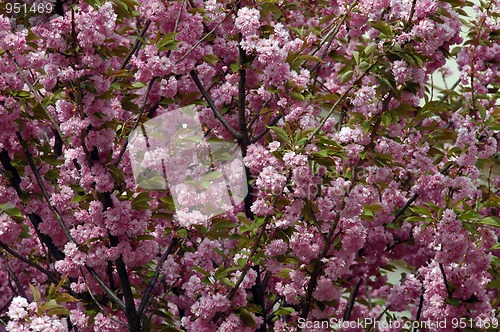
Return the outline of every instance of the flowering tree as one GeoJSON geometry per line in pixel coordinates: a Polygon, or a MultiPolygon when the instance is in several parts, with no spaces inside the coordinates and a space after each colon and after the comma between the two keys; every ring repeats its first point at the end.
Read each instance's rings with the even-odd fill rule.
{"type": "Polygon", "coordinates": [[[494,326],[500,299],[499,245],[500,179],[498,171],[499,123],[500,1],[492,0],[475,4],[464,0],[438,0],[190,1],[130,0],[34,1],[17,12],[3,4],[0,10],[0,108],[2,129],[0,133],[0,268],[0,331],[265,331],[328,330],[320,321],[371,321],[372,325],[347,327],[343,330],[409,330],[407,322],[432,322],[429,331],[482,330],[494,326]],[[231,211],[208,219],[180,216],[169,190],[145,190],[136,184],[127,147],[129,133],[143,122],[187,105],[195,105],[206,136],[237,143],[243,153],[248,182],[248,196],[231,211]],[[447,62],[458,65],[459,81],[449,83],[447,62]],[[387,279],[396,262],[406,272],[400,277],[387,279]],[[32,4],[43,4],[55,12],[29,11],[32,4]],[[437,72],[446,79],[443,87],[432,84],[437,72]],[[382,320],[394,323],[388,329],[374,324],[382,320]]]}

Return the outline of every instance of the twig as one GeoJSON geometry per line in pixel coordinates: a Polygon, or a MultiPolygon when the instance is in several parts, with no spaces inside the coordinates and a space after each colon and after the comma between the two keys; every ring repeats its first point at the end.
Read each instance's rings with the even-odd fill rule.
{"type": "Polygon", "coordinates": [[[184,60],[188,55],[215,31],[230,15],[234,10],[241,0],[238,0],[233,6],[230,10],[220,22],[216,24],[217,25],[206,34],[196,43],[192,46],[190,48],[176,63],[177,64],[184,60]]]}
{"type": "Polygon", "coordinates": [[[246,110],[246,70],[244,64],[246,61],[246,53],[240,45],[239,47],[240,67],[239,71],[238,94],[238,120],[239,128],[241,136],[243,150],[245,151],[250,142],[248,133],[247,128],[247,121],[245,112],[246,110]]]}
{"type": "Polygon", "coordinates": [[[67,238],[72,242],[78,244],[75,240],[71,235],[68,229],[63,220],[61,215],[57,209],[50,201],[50,197],[46,188],[43,180],[35,164],[32,156],[30,152],[26,143],[19,132],[16,132],[16,135],[21,145],[30,167],[35,176],[37,182],[42,191],[42,193],[50,210],[54,213],[59,224],[67,238]]]}
{"type": "Polygon", "coordinates": [[[233,128],[219,111],[211,97],[203,86],[196,72],[194,70],[190,72],[190,74],[193,80],[207,102],[209,106],[212,110],[215,116],[230,133],[239,141],[241,141],[241,134],[233,128]]]}
{"type": "MultiPolygon", "coordinates": [[[[327,121],[335,111],[335,110],[341,102],[345,101],[344,100],[351,91],[362,79],[371,70],[375,64],[376,63],[373,63],[364,71],[363,72],[356,80],[340,97],[332,106],[327,114],[325,115],[320,123],[316,129],[312,132],[308,138],[306,143],[310,142],[315,135],[320,131],[327,121]]],[[[306,145],[308,144],[304,144],[304,146],[306,145]]]]}
{"type": "Polygon", "coordinates": [[[130,136],[133,130],[137,128],[140,122],[146,107],[147,100],[153,85],[156,81],[156,77],[149,82],[146,92],[144,96],[143,103],[140,110],[136,121],[129,134],[128,134],[126,139],[114,164],[115,167],[117,167],[122,159],[128,145],[130,136]]]}
{"type": "MultiPolygon", "coordinates": [[[[332,43],[339,31],[341,26],[343,25],[347,18],[348,14],[357,4],[359,0],[355,0],[351,5],[347,11],[342,17],[341,21],[336,25],[334,29],[331,30],[325,38],[324,41],[328,40],[327,44],[324,49],[320,58],[325,59],[329,49],[332,43]]],[[[318,69],[321,63],[322,62],[317,62],[310,70],[311,74],[318,69]]],[[[319,50],[324,42],[322,42],[318,47],[312,54],[313,55],[319,50]]]]}
{"type": "MultiPolygon", "coordinates": [[[[137,309],[135,305],[135,299],[132,292],[132,288],[126,266],[123,260],[123,254],[120,254],[115,263],[119,279],[120,287],[122,291],[124,300],[125,308],[125,313],[130,331],[142,331],[141,326],[141,322],[140,317],[137,313],[137,309]]],[[[117,247],[119,244],[119,239],[117,236],[109,235],[110,243],[111,247],[117,247]]]]}
{"type": "MultiPolygon", "coordinates": [[[[86,287],[90,296],[94,301],[94,302],[99,308],[101,312],[106,313],[107,313],[108,319],[109,318],[114,321],[120,325],[125,326],[123,327],[127,328],[127,325],[120,321],[115,318],[110,314],[106,312],[106,310],[101,306],[99,302],[95,297],[90,289],[88,285],[88,282],[86,282],[86,287]]],[[[84,278],[85,280],[85,275],[84,278]]]]}
{"type": "MultiPolygon", "coordinates": [[[[64,258],[64,254],[60,250],[53,242],[50,236],[40,232],[39,226],[43,221],[39,215],[32,213],[27,214],[40,241],[42,243],[46,245],[50,253],[56,260],[60,260],[64,258]]],[[[0,153],[0,161],[5,171],[9,173],[9,176],[7,176],[10,180],[12,186],[15,190],[17,194],[22,202],[23,193],[20,186],[21,180],[20,176],[16,168],[12,165],[10,157],[7,151],[4,148],[0,153]]]]}
{"type": "Polygon", "coordinates": [[[443,281],[445,285],[448,297],[449,298],[453,297],[452,296],[452,293],[449,286],[447,279],[446,272],[445,274],[444,268],[442,264],[443,263],[439,263],[439,268],[441,272],[443,279],[443,281]]]}
{"type": "MultiPolygon", "coordinates": [[[[420,297],[419,304],[416,317],[416,321],[420,321],[421,313],[423,308],[424,296],[424,290],[422,286],[422,291],[420,297]]],[[[413,330],[413,332],[417,332],[418,331],[418,327],[416,325],[413,330]]]]}
{"type": "Polygon", "coordinates": [[[411,26],[413,17],[414,16],[416,4],[417,0],[413,0],[412,3],[409,15],[408,20],[405,25],[404,31],[405,29],[405,31],[411,26]]]}
{"type": "Polygon", "coordinates": [[[45,105],[43,101],[40,97],[38,90],[34,87],[24,74],[21,68],[9,50],[6,50],[6,53],[13,62],[15,66],[17,71],[22,78],[25,83],[29,88],[32,94],[36,101],[36,102],[40,104],[49,120],[54,127],[53,129],[55,130],[60,139],[64,144],[66,148],[70,148],[69,144],[62,133],[59,125],[52,116],[46,105],[45,105]]]}
{"type": "MultiPolygon", "coordinates": [[[[412,196],[405,204],[405,205],[398,210],[397,211],[394,216],[392,223],[393,223],[401,216],[405,213],[405,212],[411,205],[419,196],[419,195],[420,194],[416,193],[412,195],[412,196]]],[[[443,174],[447,172],[454,164],[450,163],[444,167],[440,170],[439,169],[439,173],[443,174]]]]}
{"type": "Polygon", "coordinates": [[[349,301],[344,314],[343,319],[345,321],[349,321],[350,319],[351,313],[353,309],[356,297],[359,290],[361,284],[363,280],[364,279],[360,278],[357,283],[355,287],[353,289],[350,295],[349,301]]]}
{"type": "Polygon", "coordinates": [[[109,288],[98,275],[95,270],[91,267],[86,265],[86,268],[99,284],[117,305],[123,310],[125,310],[125,306],[121,299],[110,289],[109,288]]]}
{"type": "Polygon", "coordinates": [[[254,138],[252,138],[250,142],[253,143],[257,142],[258,141],[265,135],[266,135],[269,130],[269,127],[272,126],[276,125],[282,117],[282,114],[279,114],[267,125],[266,126],[261,133],[257,134],[254,138]]]}
{"type": "Polygon", "coordinates": [[[29,299],[21,283],[17,277],[13,272],[8,264],[7,263],[7,268],[9,276],[12,278],[18,289],[23,298],[29,299]]]}
{"type": "Polygon", "coordinates": [[[0,247],[11,255],[25,263],[35,268],[47,276],[51,281],[56,282],[57,280],[54,273],[44,268],[38,264],[33,261],[32,261],[21,255],[7,246],[4,242],[0,242],[0,247]]]}
{"type": "Polygon", "coordinates": [[[145,310],[146,311],[148,306],[150,302],[150,295],[159,277],[161,268],[162,268],[163,264],[171,253],[173,249],[178,243],[178,238],[173,238],[165,252],[162,256],[158,263],[152,280],[145,292],[140,303],[138,311],[138,316],[142,316],[145,310]]]}
{"type": "Polygon", "coordinates": [[[141,38],[142,39],[143,39],[147,32],[151,23],[152,22],[148,19],[145,23],[145,24],[140,34],[140,38],[136,38],[134,45],[129,52],[125,58],[121,66],[120,65],[120,70],[121,70],[125,69],[128,63],[135,52],[139,49],[142,44],[141,38]]]}

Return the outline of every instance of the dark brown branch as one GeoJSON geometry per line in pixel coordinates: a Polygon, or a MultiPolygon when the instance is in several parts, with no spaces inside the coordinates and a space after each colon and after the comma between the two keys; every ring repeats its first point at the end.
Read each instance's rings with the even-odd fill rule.
{"type": "MultiPolygon", "coordinates": [[[[126,266],[123,260],[123,256],[121,254],[115,263],[119,279],[120,287],[122,291],[124,299],[125,307],[125,313],[130,331],[141,331],[141,325],[140,316],[138,316],[137,310],[135,306],[135,300],[132,292],[132,288],[126,266]]],[[[119,240],[117,236],[109,235],[111,247],[115,247],[119,245],[119,240]]]]}
{"type": "MultiPolygon", "coordinates": [[[[423,307],[424,299],[424,290],[422,286],[422,291],[420,297],[419,304],[416,317],[416,321],[420,321],[422,311],[423,307]]],[[[413,332],[417,332],[418,331],[418,327],[415,327],[413,330],[413,332]]]]}
{"type": "MultiPolygon", "coordinates": [[[[405,213],[405,212],[411,205],[419,196],[420,195],[416,193],[414,194],[413,194],[411,198],[406,202],[404,206],[399,209],[395,214],[392,222],[394,223],[397,219],[405,213]]],[[[446,172],[454,165],[451,163],[447,165],[440,170],[438,171],[442,174],[446,173],[446,172]]]]}
{"type": "Polygon", "coordinates": [[[121,299],[105,284],[94,269],[89,266],[85,265],[85,266],[88,271],[94,278],[116,304],[123,310],[125,310],[125,306],[121,299]]]}
{"type": "Polygon", "coordinates": [[[258,134],[253,138],[251,139],[251,143],[254,143],[258,141],[269,132],[269,126],[273,126],[277,124],[278,122],[282,117],[281,113],[280,115],[279,113],[266,127],[262,132],[258,134]]]}
{"type": "Polygon", "coordinates": [[[9,276],[10,276],[16,285],[19,291],[19,292],[24,298],[29,299],[25,291],[23,286],[17,277],[13,272],[10,267],[10,266],[7,265],[7,268],[9,276]]]}
{"type": "Polygon", "coordinates": [[[49,280],[55,283],[59,283],[54,273],[44,268],[38,264],[21,255],[9,247],[4,243],[0,241],[0,248],[1,248],[14,257],[31,266],[38,270],[44,274],[49,278],[49,280]]]}
{"type": "Polygon", "coordinates": [[[142,43],[142,41],[144,38],[148,30],[151,23],[152,22],[148,19],[145,23],[144,27],[140,33],[140,38],[136,38],[135,42],[133,46],[125,58],[120,68],[121,69],[125,69],[131,58],[137,50],[141,47],[142,43]]]}
{"type": "MultiPolygon", "coordinates": [[[[147,102],[149,94],[152,88],[152,87],[156,80],[156,76],[148,84],[146,92],[144,96],[143,103],[139,112],[138,116],[134,125],[132,128],[131,132],[138,127],[146,107],[147,102]]],[[[125,141],[115,162],[114,161],[114,166],[117,167],[122,159],[128,145],[129,142],[130,132],[125,141]]]]}
{"type": "Polygon", "coordinates": [[[448,297],[449,298],[453,297],[452,296],[452,293],[448,283],[446,274],[443,267],[442,263],[439,263],[439,268],[441,272],[443,279],[444,285],[445,285],[448,297]]]}
{"type": "MultiPolygon", "coordinates": [[[[221,21],[217,23],[214,27],[192,46],[190,48],[176,63],[177,64],[184,60],[188,55],[206,39],[213,33],[214,33],[217,28],[228,18],[240,2],[242,0],[238,0],[233,6],[230,10],[221,21]]],[[[191,7],[195,8],[193,3],[190,2],[191,7]]]]}
{"type": "MultiPolygon", "coordinates": [[[[39,226],[43,221],[38,215],[33,213],[26,214],[30,220],[37,235],[40,240],[47,248],[49,252],[55,260],[60,260],[64,259],[64,255],[60,249],[54,244],[51,237],[47,235],[40,232],[39,226]]],[[[19,198],[22,200],[23,193],[20,187],[21,179],[19,174],[16,168],[12,165],[10,157],[4,148],[0,153],[0,162],[4,169],[4,176],[10,180],[10,184],[15,190],[19,198]]]]}
{"type": "Polygon", "coordinates": [[[197,86],[199,90],[207,102],[209,106],[212,110],[215,116],[230,133],[239,141],[241,141],[241,134],[237,131],[231,126],[220,112],[216,106],[213,100],[206,90],[203,86],[196,72],[194,70],[189,73],[197,86]]]}
{"type": "Polygon", "coordinates": [[[408,30],[411,25],[412,25],[412,21],[415,11],[416,4],[417,0],[413,0],[412,3],[408,19],[408,21],[406,22],[404,31],[408,30]]]}
{"type": "Polygon", "coordinates": [[[148,307],[151,300],[150,296],[152,292],[159,277],[161,268],[162,268],[163,264],[171,253],[178,242],[178,238],[173,238],[165,252],[162,256],[160,260],[158,261],[154,276],[150,284],[146,290],[142,298],[138,311],[138,316],[141,317],[148,307]]]}
{"type": "Polygon", "coordinates": [[[240,63],[238,89],[238,120],[239,128],[241,136],[242,149],[245,151],[250,142],[247,129],[246,108],[246,71],[245,67],[246,57],[246,53],[240,45],[239,49],[240,63]]]}
{"type": "Polygon", "coordinates": [[[55,215],[58,222],[63,231],[67,238],[74,243],[76,242],[71,235],[68,229],[63,220],[61,215],[55,206],[52,205],[49,194],[42,178],[35,164],[31,153],[28,148],[27,144],[24,140],[19,132],[16,132],[16,135],[22,147],[22,149],[30,167],[35,176],[37,182],[39,186],[42,191],[43,196],[48,206],[51,211],[55,215]]]}
{"type": "Polygon", "coordinates": [[[360,278],[356,285],[353,289],[350,295],[348,304],[345,311],[343,318],[344,321],[349,321],[350,319],[351,313],[353,309],[356,297],[359,290],[361,284],[363,280],[364,279],[360,278]]]}

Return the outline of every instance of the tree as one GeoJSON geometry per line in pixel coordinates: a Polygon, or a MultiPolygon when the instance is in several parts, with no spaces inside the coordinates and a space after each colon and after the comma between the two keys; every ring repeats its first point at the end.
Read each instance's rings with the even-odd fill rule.
{"type": "MultiPolygon", "coordinates": [[[[32,1],[2,3],[0,10],[0,107],[2,127],[0,134],[1,191],[0,200],[0,316],[5,331],[319,331],[342,327],[346,330],[445,331],[498,328],[499,276],[500,179],[498,170],[499,122],[500,3],[494,0],[476,3],[458,0],[330,1],[232,1],[88,0],[84,1],[32,1]],[[243,154],[249,195],[231,211],[204,219],[182,214],[170,189],[146,189],[137,184],[128,146],[131,132],[145,122],[194,104],[206,137],[237,143],[243,154]],[[460,79],[449,85],[449,63],[456,63],[460,79]],[[444,87],[432,83],[439,72],[444,78],[444,87]],[[396,265],[401,277],[389,278],[396,265]]],[[[180,168],[171,161],[164,168],[180,168]]]]}

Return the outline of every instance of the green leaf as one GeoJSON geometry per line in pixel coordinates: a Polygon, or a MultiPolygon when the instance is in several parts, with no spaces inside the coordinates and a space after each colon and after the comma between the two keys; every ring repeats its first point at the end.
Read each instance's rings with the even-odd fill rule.
{"type": "Polygon", "coordinates": [[[146,209],[150,209],[149,201],[153,200],[152,199],[147,193],[140,193],[134,198],[133,198],[131,203],[133,208],[137,210],[146,209]]]}
{"type": "Polygon", "coordinates": [[[58,303],[65,302],[78,302],[78,300],[74,297],[67,293],[59,293],[55,298],[55,299],[58,303]]]}
{"type": "Polygon", "coordinates": [[[203,60],[213,65],[215,65],[219,60],[220,62],[220,58],[215,55],[211,54],[210,54],[202,57],[203,60]]]}
{"type": "Polygon", "coordinates": [[[388,36],[392,35],[391,26],[390,28],[389,24],[384,21],[380,21],[376,22],[370,22],[370,23],[372,27],[388,36]]]}
{"type": "Polygon", "coordinates": [[[247,326],[252,328],[256,328],[257,326],[252,315],[245,309],[244,308],[240,308],[239,312],[239,316],[243,323],[247,326]]]}
{"type": "Polygon", "coordinates": [[[69,316],[71,312],[70,311],[69,309],[62,307],[57,307],[55,308],[51,308],[46,314],[50,316],[56,315],[63,316],[69,316]]]}
{"type": "Polygon", "coordinates": [[[290,272],[292,272],[292,269],[290,268],[284,268],[282,269],[276,274],[275,275],[275,276],[283,278],[287,278],[288,280],[290,272]]]}
{"type": "Polygon", "coordinates": [[[347,82],[351,79],[353,75],[353,71],[352,70],[348,70],[348,71],[344,73],[341,77],[341,84],[345,84],[347,82]]]}
{"type": "Polygon", "coordinates": [[[410,207],[410,211],[411,210],[415,213],[423,215],[432,216],[432,212],[428,208],[421,206],[417,206],[413,207],[410,207]]]}
{"type": "Polygon", "coordinates": [[[146,84],[142,82],[134,82],[132,85],[132,87],[137,88],[142,88],[146,87],[146,84]]]}
{"type": "Polygon", "coordinates": [[[30,284],[29,286],[33,297],[34,302],[38,305],[39,305],[41,297],[41,295],[39,291],[34,285],[30,284]]]}
{"type": "Polygon", "coordinates": [[[480,221],[478,222],[481,224],[489,225],[500,228],[500,219],[499,217],[495,217],[491,216],[492,217],[487,217],[483,219],[480,221]]]}
{"type": "Polygon", "coordinates": [[[286,144],[290,145],[291,141],[289,136],[283,128],[275,126],[269,126],[268,128],[275,133],[278,138],[281,142],[288,143],[286,144]]]}
{"type": "Polygon", "coordinates": [[[482,120],[485,121],[486,119],[487,113],[486,109],[482,104],[478,103],[477,102],[476,106],[480,114],[482,120]]]}
{"type": "Polygon", "coordinates": [[[274,312],[275,317],[276,316],[283,315],[287,315],[291,314],[295,312],[295,309],[291,307],[282,307],[284,308],[280,308],[274,312]]]}

